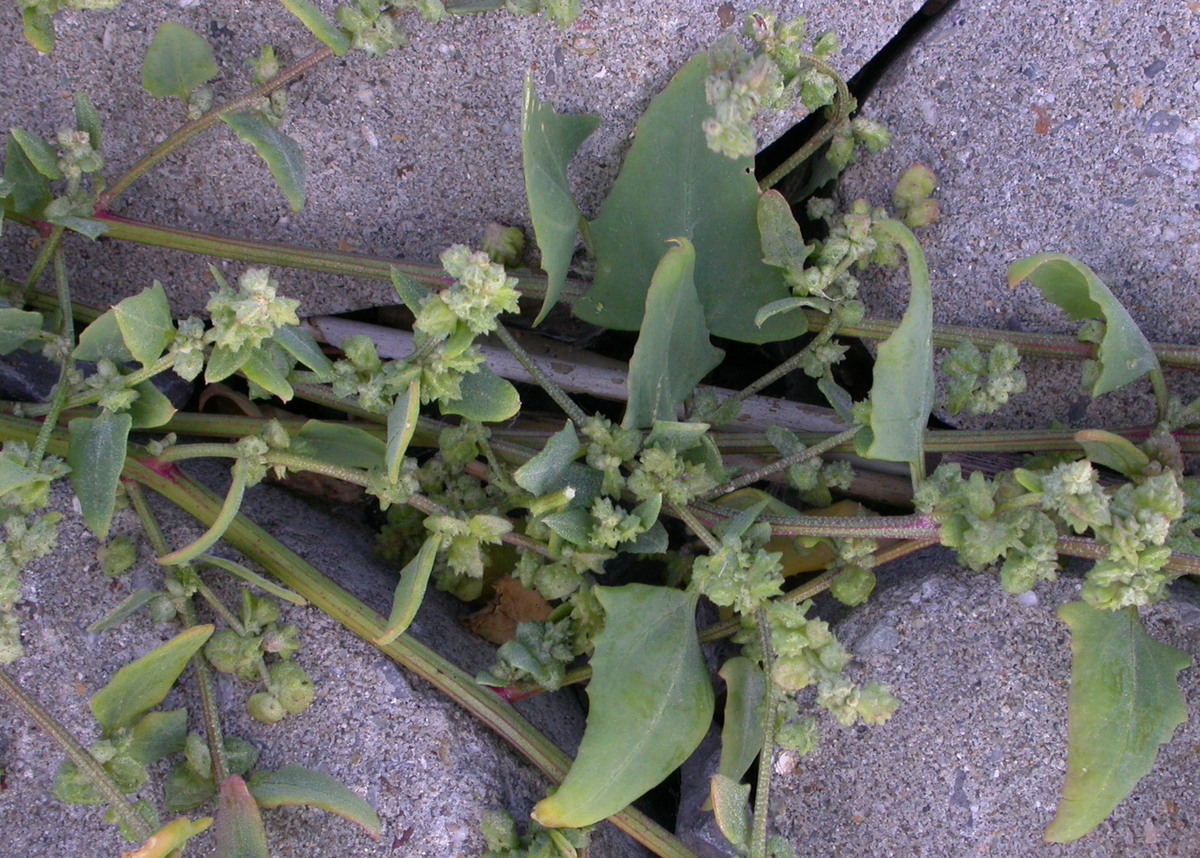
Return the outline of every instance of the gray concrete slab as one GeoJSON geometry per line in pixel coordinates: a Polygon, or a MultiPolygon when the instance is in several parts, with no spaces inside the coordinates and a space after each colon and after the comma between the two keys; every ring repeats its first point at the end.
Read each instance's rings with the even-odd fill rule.
{"type": "MultiPolygon", "coordinates": [[[[309,205],[292,215],[261,162],[224,127],[215,129],[140,181],[116,207],[119,214],[192,229],[364,252],[415,261],[432,261],[452,242],[476,242],[490,219],[527,226],[519,142],[520,90],[527,71],[532,71],[540,93],[564,111],[598,113],[605,123],[580,153],[576,192],[585,211],[593,214],[614,177],[638,114],[683,62],[757,4],[745,2],[630,0],[622,3],[588,4],[578,21],[564,33],[545,20],[504,14],[467,16],[430,26],[406,15],[412,46],[375,62],[355,53],[329,63],[292,87],[285,130],[298,141],[307,156],[309,205]]],[[[266,0],[222,0],[210,3],[138,0],[109,11],[57,15],[59,44],[54,54],[41,58],[22,44],[19,19],[10,9],[0,16],[0,63],[2,125],[48,134],[69,120],[71,91],[89,91],[106,130],[105,149],[110,171],[123,169],[169,133],[181,119],[179,105],[152,99],[140,89],[140,59],[160,22],[173,19],[205,34],[213,42],[223,75],[213,83],[219,99],[236,95],[248,86],[246,60],[268,41],[289,61],[306,55],[317,43],[280,5],[266,0]]],[[[158,276],[182,313],[202,308],[211,285],[203,258],[103,242],[78,248],[76,287],[83,298],[109,304],[158,276]]],[[[772,5],[784,17],[806,12],[812,33],[835,27],[845,47],[835,64],[848,75],[885,43],[911,13],[914,0],[878,0],[853,4],[788,0],[772,5]]],[[[396,302],[391,289],[381,284],[310,275],[288,275],[285,282],[313,313],[396,302]]],[[[0,240],[9,270],[20,271],[30,258],[27,230],[10,229],[0,240]]],[[[783,130],[797,117],[780,116],[766,133],[783,130]]]]}
{"type": "MultiPolygon", "coordinates": [[[[841,196],[886,203],[899,173],[916,160],[939,174],[943,219],[920,233],[931,270],[937,322],[1062,333],[1075,328],[1029,284],[1010,291],[1004,275],[1011,261],[1043,251],[1065,252],[1084,261],[1110,286],[1152,340],[1196,343],[1200,304],[1195,273],[1200,267],[1200,24],[1196,5],[1179,2],[1124,3],[962,0],[883,82],[866,104],[867,113],[887,123],[894,136],[893,147],[852,167],[845,176],[841,196]]],[[[1151,414],[1145,396],[1090,405],[1080,395],[1078,368],[1038,367],[1014,411],[992,420],[966,421],[971,424],[1035,425],[1054,418],[1081,425],[1106,419],[1147,420],[1151,414]]],[[[907,293],[900,277],[872,274],[862,288],[869,314],[898,319],[907,293]]]]}
{"type": "MultiPolygon", "coordinates": [[[[1065,574],[1055,584],[1038,586],[1035,600],[1004,595],[994,577],[958,569],[948,551],[937,548],[880,570],[878,588],[869,601],[834,629],[840,640],[856,658],[850,670],[855,681],[879,680],[890,685],[902,704],[886,725],[843,729],[826,716],[818,749],[804,758],[777,751],[772,801],[775,822],[796,847],[798,856],[883,856],[1033,858],[1178,858],[1200,854],[1200,827],[1191,798],[1200,782],[1195,748],[1200,742],[1200,675],[1194,666],[1179,675],[1191,717],[1162,749],[1154,769],[1095,831],[1072,844],[1044,844],[1041,833],[1052,818],[1066,769],[1067,695],[1070,665],[1069,631],[1054,613],[1061,604],[1078,599],[1079,577],[1065,574]]],[[[1174,586],[1172,600],[1142,611],[1150,635],[1199,657],[1200,589],[1185,581],[1174,586]]]]}

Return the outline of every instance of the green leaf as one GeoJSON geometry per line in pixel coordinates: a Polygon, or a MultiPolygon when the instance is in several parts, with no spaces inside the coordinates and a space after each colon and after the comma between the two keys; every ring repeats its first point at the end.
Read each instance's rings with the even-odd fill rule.
{"type": "Polygon", "coordinates": [[[128,411],[132,419],[132,428],[137,429],[161,427],[176,413],[176,409],[168,397],[156,388],[151,380],[146,380],[134,386],[134,390],[138,392],[138,397],[131,405],[128,411]]]}
{"type": "Polygon", "coordinates": [[[532,815],[542,826],[558,828],[590,825],[616,813],[663,780],[693,752],[709,728],[715,699],[698,642],[694,617],[697,597],[674,589],[633,584],[617,588],[597,587],[595,593],[605,611],[605,627],[596,637],[592,661],[593,677],[588,688],[590,711],[578,755],[559,790],[536,805],[532,815]]]}
{"type": "Polygon", "coordinates": [[[1073,436],[1075,441],[1083,447],[1088,459],[1095,463],[1109,468],[1127,477],[1134,478],[1142,475],[1146,467],[1150,465],[1150,458],[1126,438],[1104,430],[1082,430],[1073,436]]]}
{"type": "Polygon", "coordinates": [[[77,360],[96,361],[106,358],[118,364],[124,363],[133,359],[126,345],[114,310],[110,309],[98,317],[81,333],[73,355],[77,360]]]}
{"type": "Polygon", "coordinates": [[[294,140],[276,128],[259,112],[222,114],[221,119],[241,138],[252,145],[257,153],[267,164],[273,177],[288,201],[292,211],[298,212],[303,208],[305,200],[305,167],[302,153],[294,140]]]}
{"type": "Polygon", "coordinates": [[[283,325],[276,329],[271,339],[285,350],[290,355],[318,375],[322,380],[326,380],[332,370],[332,363],[322,351],[311,334],[305,330],[293,325],[283,325]]]}
{"type": "Polygon", "coordinates": [[[1032,256],[1015,262],[1009,267],[1008,280],[1011,287],[1026,279],[1039,289],[1047,300],[1064,309],[1072,320],[1102,318],[1107,326],[1097,353],[1101,371],[1092,388],[1092,395],[1097,396],[1119,388],[1150,372],[1161,372],[1153,349],[1132,318],[1105,284],[1082,262],[1066,255],[1048,253],[1032,256]]]}
{"type": "Polygon", "coordinates": [[[394,592],[393,602],[389,618],[383,632],[372,641],[377,646],[384,646],[406,632],[413,620],[424,598],[430,576],[441,540],[440,535],[435,533],[426,538],[418,552],[402,569],[399,581],[394,592]]]}
{"type": "Polygon", "coordinates": [[[30,6],[22,9],[23,34],[28,43],[42,54],[47,54],[53,51],[55,44],[55,30],[52,16],[45,12],[44,8],[37,6],[30,6]]]}
{"type": "Polygon", "coordinates": [[[50,216],[47,211],[47,220],[52,223],[63,227],[93,240],[106,233],[111,229],[111,223],[93,218],[80,217],[75,215],[58,215],[50,216]]]}
{"type": "Polygon", "coordinates": [[[106,540],[114,509],[119,479],[124,464],[132,418],[128,413],[117,414],[103,412],[96,418],[77,418],[70,421],[67,462],[71,469],[70,479],[85,523],[100,540],[106,540]]]}
{"type": "Polygon", "coordinates": [[[483,364],[474,373],[467,375],[462,379],[459,399],[439,402],[440,411],[445,415],[458,415],[470,420],[482,422],[498,422],[506,420],[515,415],[520,407],[520,397],[515,387],[483,364]]]}
{"type": "Polygon", "coordinates": [[[878,348],[870,397],[871,405],[870,427],[873,437],[866,451],[866,456],[876,459],[911,463],[918,473],[923,469],[924,437],[934,393],[932,334],[932,298],[926,262],[919,245],[909,229],[895,220],[880,222],[877,227],[900,244],[907,256],[911,288],[908,306],[897,328],[878,348]]]}
{"type": "Polygon", "coordinates": [[[122,854],[127,858],[162,858],[181,853],[183,847],[190,838],[207,830],[213,822],[212,817],[204,817],[193,822],[186,817],[179,817],[158,830],[137,849],[122,854]]]}
{"type": "Polygon", "coordinates": [[[575,306],[576,315],[594,325],[632,331],[641,326],[649,284],[662,255],[663,242],[681,236],[693,242],[697,252],[695,283],[709,331],[714,335],[757,344],[796,335],[796,327],[785,319],[773,320],[760,329],[753,321],[758,307],[789,296],[780,271],[762,264],[756,213],[759,195],[750,158],[731,159],[709,150],[701,124],[712,112],[705,99],[705,79],[710,71],[705,55],[691,59],[662,93],[653,100],[638,124],[635,139],[612,191],[589,229],[597,258],[594,285],[575,306]]]}
{"type": "Polygon", "coordinates": [[[183,752],[187,729],[187,710],[183,708],[162,712],[147,712],[134,727],[128,751],[131,756],[143,765],[148,766],[172,754],[183,752]]]}
{"type": "Polygon", "coordinates": [[[244,345],[236,350],[225,346],[213,346],[213,348],[205,368],[205,382],[210,383],[221,381],[239,370],[251,357],[255,349],[250,346],[244,345]]]}
{"type": "Polygon", "coordinates": [[[6,355],[18,349],[27,342],[37,337],[40,333],[43,321],[41,313],[11,308],[1,308],[0,313],[0,355],[6,355]]]}
{"type": "Polygon", "coordinates": [[[567,173],[569,163],[580,145],[598,126],[600,117],[588,115],[569,116],[557,114],[549,103],[539,99],[534,89],[531,75],[526,76],[522,115],[522,147],[525,184],[532,222],[541,257],[541,264],[547,275],[546,293],[535,325],[541,322],[558,301],[574,251],[581,215],[570,189],[567,173]]]}
{"type": "Polygon", "coordinates": [[[297,805],[315,807],[331,812],[359,825],[374,839],[378,839],[381,828],[380,820],[369,804],[357,794],[328,775],[296,765],[290,765],[274,772],[260,772],[251,777],[248,784],[249,790],[260,807],[267,808],[297,805]]]}
{"type": "Polygon", "coordinates": [[[1079,838],[1101,823],[1152,767],[1159,745],[1169,740],[1176,727],[1187,720],[1187,705],[1176,683],[1176,673],[1192,664],[1189,654],[1153,640],[1143,629],[1135,607],[1113,611],[1097,609],[1081,601],[1062,606],[1057,613],[1071,629],[1072,675],[1068,703],[1069,726],[1067,775],[1056,816],[1044,832],[1045,841],[1065,843],[1079,838]]]}
{"type": "Polygon", "coordinates": [[[216,788],[211,779],[197,772],[187,761],[183,760],[174,767],[167,776],[163,784],[164,805],[170,812],[183,812],[202,805],[216,794],[216,788]]]}
{"type": "Polygon", "coordinates": [[[310,449],[304,454],[318,460],[343,467],[369,469],[382,463],[386,454],[386,445],[382,440],[359,428],[316,420],[308,420],[297,434],[297,439],[303,439],[310,449]]]}
{"type": "Polygon", "coordinates": [[[710,801],[716,823],[722,834],[740,855],[749,854],[751,842],[752,816],[749,805],[750,785],[717,773],[710,780],[710,801]]]}
{"type": "Polygon", "coordinates": [[[195,89],[218,75],[219,71],[216,65],[212,49],[206,40],[197,33],[178,23],[167,21],[160,25],[146,53],[142,67],[142,84],[144,89],[155,97],[176,96],[184,100],[195,89]]]}
{"type": "Polygon", "coordinates": [[[168,301],[161,283],[156,279],[151,287],[134,296],[123,299],[112,309],[125,346],[134,359],[146,367],[151,366],[162,354],[174,336],[174,326],[168,301]]]}
{"type": "Polygon", "coordinates": [[[90,633],[97,633],[116,626],[148,604],[160,593],[146,588],[138,588],[112,609],[103,617],[87,627],[86,631],[90,633]]]}
{"type": "Polygon", "coordinates": [[[761,752],[763,745],[762,718],[760,708],[766,689],[766,678],[761,668],[750,659],[739,656],[726,661],[718,673],[728,686],[721,737],[721,748],[718,773],[736,783],[741,779],[761,752]]]}
{"type": "Polygon", "coordinates": [[[769,266],[800,271],[814,248],[806,244],[799,226],[785,197],[774,189],[763,192],[757,203],[756,217],[761,237],[762,261],[769,266]]]}
{"type": "Polygon", "coordinates": [[[272,350],[276,349],[290,364],[290,358],[281,348],[269,341],[261,348],[251,349],[247,358],[240,368],[245,377],[285,402],[289,401],[294,395],[293,389],[287,379],[286,373],[273,358],[272,350]]]}
{"type": "Polygon", "coordinates": [[[30,163],[41,175],[50,180],[62,179],[62,173],[58,165],[58,156],[55,149],[39,137],[19,128],[10,128],[11,137],[20,147],[30,163]]]}
{"type": "Polygon", "coordinates": [[[402,303],[406,306],[415,314],[430,291],[411,278],[405,275],[394,265],[390,269],[390,277],[396,292],[402,303]]]}
{"type": "Polygon", "coordinates": [[[309,31],[319,40],[330,48],[336,56],[341,57],[347,52],[350,46],[350,39],[335,25],[314,5],[306,0],[280,0],[283,6],[300,20],[309,31]]]}
{"type": "Polygon", "coordinates": [[[513,472],[513,478],[517,485],[536,497],[560,490],[564,484],[561,478],[580,453],[581,447],[573,423],[567,421],[564,426],[548,439],[542,450],[513,472]]]}
{"type": "Polygon", "coordinates": [[[102,135],[100,120],[94,106],[86,93],[81,91],[73,93],[73,101],[76,129],[88,134],[90,144],[93,150],[99,151],[101,147],[102,135]]]}
{"type": "Polygon", "coordinates": [[[412,380],[405,392],[397,397],[387,419],[387,443],[385,460],[387,469],[388,479],[393,482],[398,481],[405,454],[416,430],[419,416],[420,400],[420,388],[418,380],[412,380]]]}
{"type": "Polygon", "coordinates": [[[555,533],[571,544],[579,546],[588,546],[592,544],[593,520],[588,510],[581,508],[570,508],[562,511],[545,516],[540,520],[555,533]]]}
{"type": "Polygon", "coordinates": [[[300,606],[309,604],[306,599],[285,587],[274,582],[231,560],[208,554],[202,554],[196,558],[196,562],[202,563],[216,567],[259,588],[284,601],[300,606]]]}
{"type": "Polygon", "coordinates": [[[33,469],[27,468],[6,457],[0,457],[0,496],[14,489],[37,482],[45,482],[50,478],[33,469]]]}
{"type": "Polygon", "coordinates": [[[8,199],[12,210],[17,214],[36,215],[52,198],[49,180],[38,171],[26,155],[18,142],[11,135],[6,142],[6,157],[3,177],[11,189],[8,199]]]}
{"type": "Polygon", "coordinates": [[[219,791],[219,803],[214,829],[218,855],[224,858],[270,858],[263,825],[257,804],[247,788],[245,781],[239,775],[230,775],[221,783],[219,791]]]}
{"type": "Polygon", "coordinates": [[[694,280],[696,256],[693,246],[686,238],[671,239],[677,245],[665,251],[654,273],[646,298],[646,313],[630,364],[627,380],[628,402],[622,426],[635,429],[647,428],[657,420],[676,420],[678,406],[690,395],[701,379],[720,363],[725,352],[712,346],[694,280]]]}
{"type": "Polygon", "coordinates": [[[140,717],[163,700],[194,654],[198,652],[214,631],[214,625],[197,625],[184,631],[171,640],[117,671],[108,684],[91,697],[89,704],[97,720],[107,733],[125,727],[132,726],[140,717]]]}

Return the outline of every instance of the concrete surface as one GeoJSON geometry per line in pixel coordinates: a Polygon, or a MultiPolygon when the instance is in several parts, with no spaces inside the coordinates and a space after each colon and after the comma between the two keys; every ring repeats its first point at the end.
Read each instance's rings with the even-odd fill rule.
{"type": "MultiPolygon", "coordinates": [[[[886,203],[898,174],[916,160],[938,173],[943,219],[919,233],[931,270],[936,321],[1037,332],[1069,332],[1076,328],[1030,284],[1009,290],[1005,271],[1013,260],[1044,251],[1064,252],[1082,259],[1110,286],[1151,340],[1196,344],[1196,322],[1200,314],[1200,94],[1200,6],[1175,0],[1142,3],[960,0],[899,66],[892,69],[866,104],[866,112],[889,125],[895,141],[889,149],[852,167],[843,180],[842,197],[886,203]]],[[[1145,381],[1135,395],[1089,404],[1078,382],[1078,367],[1043,363],[1029,372],[1029,392],[994,420],[964,420],[965,425],[1038,425],[1054,418],[1080,427],[1106,420],[1143,423],[1153,415],[1145,381]]],[[[908,292],[901,278],[873,275],[864,280],[863,295],[871,315],[898,319],[908,292]]]]}
{"type": "MultiPolygon", "coordinates": [[[[250,719],[243,708],[251,686],[220,675],[218,689],[226,732],[251,741],[262,753],[257,767],[270,770],[292,763],[323,770],[367,798],[383,821],[383,837],[376,843],[343,819],[312,809],[284,808],[262,812],[273,854],[290,858],[366,857],[469,858],[484,851],[477,824],[484,809],[507,808],[521,821],[549,783],[501,740],[425,682],[415,678],[313,608],[285,607],[284,619],[301,627],[302,647],[296,657],[317,685],[317,699],[308,710],[269,727],[250,719]]],[[[24,574],[26,598],[18,605],[28,656],[11,666],[18,680],[86,745],[99,734],[86,702],[120,666],[169,639],[176,629],[152,624],[144,614],[98,636],[84,630],[139,585],[153,587],[161,578],[146,542],[138,537],[140,563],[119,579],[106,579],[94,558],[96,542],[73,511],[66,483],[55,488],[53,508],[64,514],[57,551],[24,574]]],[[[102,818],[102,808],[61,805],[48,791],[62,754],[6,700],[0,700],[0,763],[6,788],[0,791],[0,855],[60,855],[82,858],[110,858],[128,846],[102,818]]],[[[371,554],[372,537],[355,507],[323,512],[280,488],[262,486],[247,493],[249,515],[377,610],[388,611],[396,573],[371,554]]],[[[436,593],[417,618],[413,631],[471,673],[492,663],[492,648],[459,626],[454,601],[436,593]]],[[[582,713],[569,695],[542,696],[526,713],[561,746],[573,749],[582,731],[582,713]]],[[[636,858],[647,853],[611,826],[601,825],[593,855],[636,858]]],[[[165,531],[180,542],[199,536],[200,530],[177,510],[163,517],[165,531]]],[[[165,707],[189,706],[192,730],[199,729],[195,698],[175,691],[165,707]]],[[[129,511],[118,513],[112,533],[137,533],[137,521],[129,511]]],[[[212,855],[211,835],[205,834],[186,852],[190,856],[212,855]]],[[[227,604],[237,606],[237,586],[221,586],[227,604]]],[[[157,802],[162,797],[153,780],[140,794],[157,802]]],[[[152,770],[163,777],[177,758],[152,770]]],[[[229,576],[205,574],[215,584],[229,576]]]]}
{"type": "MultiPolygon", "coordinates": [[[[211,232],[352,250],[416,261],[433,261],[454,242],[476,243],[490,219],[528,227],[520,154],[520,92],[527,70],[532,72],[540,94],[563,111],[599,113],[605,122],[578,156],[576,192],[586,213],[593,214],[614,178],[636,118],[684,61],[757,4],[748,2],[630,0],[619,3],[587,3],[579,20],[565,33],[541,18],[496,14],[467,16],[431,26],[406,13],[411,46],[374,62],[354,53],[325,65],[292,87],[284,130],[296,139],[307,157],[309,206],[292,215],[261,161],[223,126],[212,130],[134,185],[114,210],[126,216],[211,232]]],[[[115,176],[179,125],[179,103],[153,99],[140,88],[140,60],[160,22],[175,19],[209,37],[223,75],[212,83],[219,99],[237,95],[247,87],[247,60],[266,41],[276,46],[285,62],[307,55],[318,43],[274,0],[130,0],[113,11],[58,14],[58,49],[44,58],[22,43],[19,20],[11,6],[0,12],[1,127],[19,126],[46,135],[69,121],[72,90],[89,92],[103,121],[109,173],[115,176]]],[[[159,277],[180,313],[198,312],[212,287],[205,258],[105,242],[92,246],[80,239],[73,271],[80,298],[107,305],[159,277]]],[[[835,27],[846,47],[836,64],[848,75],[888,40],[911,13],[914,0],[872,0],[869,4],[788,0],[770,5],[785,17],[806,11],[812,33],[835,27]]],[[[310,312],[332,312],[396,301],[390,285],[290,273],[284,282],[310,312]]],[[[31,258],[28,231],[13,228],[0,237],[0,255],[9,271],[23,271],[31,258]]],[[[796,117],[781,116],[766,134],[788,127],[796,117]]]]}
{"type": "MultiPolygon", "coordinates": [[[[1055,584],[1038,586],[1035,600],[1004,595],[994,576],[960,570],[949,552],[937,548],[879,571],[879,585],[869,601],[834,628],[840,640],[856,657],[849,674],[860,683],[872,678],[891,685],[902,705],[886,725],[843,729],[824,716],[819,747],[806,758],[777,752],[772,800],[775,822],[796,847],[798,856],[896,856],[902,858],[1179,858],[1200,854],[1200,822],[1194,800],[1200,781],[1200,673],[1195,666],[1179,674],[1191,717],[1162,749],[1154,769],[1095,831],[1070,845],[1044,844],[1040,835],[1053,816],[1066,768],[1066,702],[1070,664],[1069,631],[1054,613],[1061,604],[1078,599],[1079,575],[1064,574],[1055,584]]],[[[1200,587],[1179,582],[1170,601],[1142,612],[1150,635],[1186,651],[1200,663],[1200,587]]]]}

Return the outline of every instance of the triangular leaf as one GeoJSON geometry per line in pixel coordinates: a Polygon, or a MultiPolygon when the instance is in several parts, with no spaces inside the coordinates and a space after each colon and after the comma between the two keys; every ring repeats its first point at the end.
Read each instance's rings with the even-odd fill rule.
{"type": "Polygon", "coordinates": [[[574,250],[581,214],[568,185],[567,168],[578,147],[599,126],[599,117],[588,115],[569,116],[557,114],[549,103],[539,99],[534,89],[531,76],[526,76],[522,116],[522,148],[526,192],[542,265],[547,274],[546,294],[535,324],[540,323],[558,300],[574,250]]]}
{"type": "Polygon", "coordinates": [[[117,671],[107,685],[91,697],[89,704],[97,720],[107,733],[125,727],[132,726],[140,717],[163,700],[192,657],[206,642],[214,630],[213,625],[197,625],[184,631],[171,640],[117,671]]]}
{"type": "Polygon", "coordinates": [[[0,355],[6,355],[18,349],[27,342],[38,336],[41,330],[43,318],[40,312],[26,311],[10,307],[0,309],[0,355]]]}
{"type": "Polygon", "coordinates": [[[123,299],[112,309],[125,346],[134,359],[146,367],[152,365],[162,354],[174,336],[174,326],[168,301],[161,283],[156,280],[151,287],[136,295],[123,299]]]}
{"type": "Polygon", "coordinates": [[[26,155],[18,142],[11,135],[6,141],[6,157],[3,178],[11,190],[6,198],[13,211],[19,214],[36,215],[52,198],[49,180],[39,172],[26,155]]]}
{"type": "Polygon", "coordinates": [[[474,372],[464,377],[461,382],[460,398],[451,401],[441,400],[438,405],[442,413],[448,415],[458,415],[470,420],[481,422],[498,422],[506,420],[515,415],[520,407],[520,397],[515,387],[484,364],[474,372]]]}
{"type": "Polygon", "coordinates": [[[167,21],[160,25],[145,56],[142,67],[142,87],[154,97],[176,96],[185,99],[195,89],[218,75],[212,48],[202,36],[178,23],[167,21]]]}
{"type": "Polygon", "coordinates": [[[106,358],[118,364],[132,360],[132,356],[125,344],[123,336],[116,318],[115,311],[110,309],[91,322],[80,335],[73,355],[77,360],[96,361],[106,358]]]}
{"type": "Polygon", "coordinates": [[[593,677],[588,688],[590,710],[577,757],[558,791],[535,806],[532,816],[545,827],[579,827],[593,824],[617,812],[665,778],[694,751],[710,726],[715,698],[699,645],[695,624],[696,596],[669,588],[632,584],[617,588],[597,587],[595,593],[605,611],[605,627],[596,637],[592,661],[593,677]]]}
{"type": "Polygon", "coordinates": [[[380,820],[369,804],[357,794],[328,775],[296,765],[289,765],[274,772],[260,772],[250,778],[248,784],[249,791],[260,807],[299,806],[317,807],[338,815],[361,826],[374,839],[378,839],[381,828],[380,820]]]}
{"type": "Polygon", "coordinates": [[[114,509],[119,478],[124,464],[132,418],[128,413],[117,414],[102,412],[97,418],[77,418],[70,421],[67,463],[71,467],[70,480],[85,522],[95,535],[102,540],[106,540],[114,509]]]}
{"type": "Polygon", "coordinates": [[[221,114],[221,119],[241,138],[252,145],[257,153],[267,164],[273,177],[288,201],[292,211],[301,211],[305,201],[305,180],[306,172],[302,153],[294,140],[276,128],[259,112],[221,114]]]}
{"type": "Polygon", "coordinates": [[[1097,396],[1119,388],[1152,371],[1159,371],[1159,363],[1153,349],[1132,318],[1106,285],[1083,263],[1067,255],[1048,253],[1029,257],[1013,263],[1008,270],[1008,281],[1011,287],[1026,279],[1039,289],[1046,299],[1065,310],[1072,319],[1102,318],[1107,325],[1097,353],[1101,371],[1092,388],[1092,395],[1097,396]]]}
{"type": "Polygon", "coordinates": [[[1153,640],[1143,629],[1136,608],[1108,611],[1077,601],[1060,607],[1058,614],[1071,629],[1072,673],[1068,704],[1069,729],[1067,775],[1057,813],[1043,835],[1047,841],[1065,843],[1085,835],[1104,819],[1152,767],[1159,745],[1169,740],[1178,725],[1187,720],[1187,705],[1177,685],[1176,673],[1192,664],[1189,654],[1153,640]]]}
{"type": "Polygon", "coordinates": [[[536,496],[544,495],[558,490],[563,487],[561,477],[582,449],[573,424],[568,420],[563,427],[551,436],[541,450],[521,466],[513,473],[513,477],[518,486],[536,496]]]}
{"type": "Polygon", "coordinates": [[[290,356],[280,347],[268,340],[261,348],[251,349],[247,358],[240,368],[245,377],[284,402],[290,401],[294,394],[293,388],[288,381],[286,372],[275,359],[277,355],[290,366],[292,362],[290,356]]]}
{"type": "Polygon", "coordinates": [[[796,335],[796,328],[790,319],[774,319],[759,329],[753,319],[760,306],[789,296],[780,271],[762,264],[756,213],[759,194],[750,158],[731,159],[709,150],[701,123],[713,113],[705,98],[705,78],[710,74],[706,56],[692,58],[662,93],[653,100],[638,123],[636,136],[617,180],[590,232],[596,255],[596,275],[592,288],[575,306],[575,314],[592,324],[623,330],[636,330],[641,326],[649,284],[662,255],[663,242],[679,235],[690,240],[697,249],[696,286],[708,328],[714,335],[757,344],[796,335]]]}
{"type": "Polygon", "coordinates": [[[677,245],[666,251],[654,272],[650,288],[646,296],[646,313],[630,364],[627,381],[628,403],[622,426],[637,429],[648,427],[657,420],[674,421],[678,407],[704,376],[720,363],[724,353],[711,344],[693,277],[696,259],[694,247],[686,238],[672,239],[677,245]]]}

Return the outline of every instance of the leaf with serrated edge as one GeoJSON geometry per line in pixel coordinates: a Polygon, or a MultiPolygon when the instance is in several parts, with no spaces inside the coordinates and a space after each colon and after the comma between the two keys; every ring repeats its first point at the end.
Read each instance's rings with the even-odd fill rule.
{"type": "Polygon", "coordinates": [[[287,200],[292,211],[298,212],[303,208],[305,200],[305,180],[306,172],[302,153],[294,140],[270,124],[260,112],[222,114],[220,118],[241,138],[252,145],[257,153],[266,163],[271,173],[287,200]]]}
{"type": "Polygon", "coordinates": [[[123,299],[112,309],[126,348],[136,361],[147,367],[153,364],[162,354],[174,335],[174,326],[167,298],[161,282],[155,280],[151,287],[136,295],[123,299]]]}
{"type": "Polygon", "coordinates": [[[296,765],[288,765],[274,772],[261,772],[251,776],[248,782],[249,791],[260,807],[269,808],[294,805],[316,807],[336,814],[359,825],[374,839],[378,839],[381,828],[380,820],[369,804],[357,794],[328,775],[296,765]]]}
{"type": "Polygon", "coordinates": [[[383,632],[373,640],[374,645],[381,646],[390,643],[406,631],[411,624],[423,600],[440,542],[440,536],[435,533],[426,538],[418,552],[402,569],[399,581],[394,592],[393,602],[389,618],[383,632]]]}
{"type": "Polygon", "coordinates": [[[589,826],[615,813],[662,781],[694,751],[710,726],[715,698],[699,646],[694,617],[697,597],[670,588],[633,584],[617,588],[597,587],[595,593],[605,611],[605,627],[596,637],[592,662],[593,676],[587,690],[591,708],[577,757],[560,788],[535,806],[532,815],[542,826],[555,828],[589,826]]]}
{"type": "Polygon", "coordinates": [[[128,435],[132,424],[132,418],[128,413],[117,414],[102,412],[97,418],[76,418],[68,424],[69,436],[67,462],[71,468],[70,479],[85,522],[93,533],[102,541],[107,538],[115,505],[116,492],[126,453],[128,435]]]}
{"type": "Polygon", "coordinates": [[[219,74],[211,47],[205,39],[197,33],[178,23],[167,21],[160,25],[143,60],[142,71],[142,84],[144,89],[154,97],[166,97],[175,96],[186,99],[193,90],[219,74]]]}
{"type": "Polygon", "coordinates": [[[559,115],[550,104],[539,99],[534,89],[531,76],[526,76],[522,115],[522,149],[526,192],[535,236],[541,256],[541,264],[547,275],[546,294],[535,324],[539,324],[558,301],[573,253],[581,215],[570,189],[567,174],[568,165],[580,145],[599,125],[599,117],[588,115],[559,115]]]}
{"type": "Polygon", "coordinates": [[[909,302],[901,321],[891,335],[879,346],[870,396],[872,440],[866,451],[867,457],[889,461],[907,462],[919,468],[924,456],[924,437],[934,393],[932,333],[932,298],[927,267],[923,253],[909,229],[896,221],[888,220],[878,224],[878,228],[900,243],[906,254],[911,285],[909,302]]]}
{"type": "Polygon", "coordinates": [[[438,405],[444,415],[456,415],[479,422],[498,422],[506,420],[515,415],[520,407],[520,398],[516,388],[485,365],[462,379],[459,399],[442,401],[438,405]]]}
{"type": "Polygon", "coordinates": [[[676,238],[674,247],[667,250],[655,270],[646,299],[646,313],[630,364],[627,381],[628,403],[622,426],[638,429],[649,427],[657,420],[675,420],[678,406],[690,395],[703,377],[720,363],[724,352],[711,344],[694,281],[696,255],[692,244],[685,238],[676,238]]]}
{"type": "Polygon", "coordinates": [[[1176,674],[1192,663],[1189,654],[1154,640],[1145,632],[1135,607],[1108,612],[1079,601],[1062,606],[1057,613],[1071,629],[1072,670],[1068,704],[1068,746],[1067,775],[1056,815],[1044,833],[1045,841],[1065,843],[1080,838],[1101,823],[1152,767],[1160,745],[1168,741],[1178,725],[1187,720],[1187,705],[1176,683],[1176,674]]]}
{"type": "Polygon", "coordinates": [[[163,700],[190,660],[208,640],[214,630],[214,625],[199,625],[191,627],[164,644],[118,670],[107,684],[90,698],[89,704],[94,715],[106,732],[133,725],[141,716],[163,700]]]}
{"type": "Polygon", "coordinates": [[[789,296],[781,271],[763,264],[756,212],[759,195],[751,158],[730,159],[708,149],[701,123],[713,113],[705,98],[705,79],[710,72],[705,55],[691,59],[661,94],[654,98],[638,123],[635,138],[612,190],[589,229],[596,256],[596,275],[591,289],[575,306],[576,315],[591,323],[621,330],[636,330],[641,326],[649,283],[662,255],[663,242],[681,235],[697,247],[696,286],[708,328],[713,335],[757,344],[796,335],[795,319],[777,316],[760,328],[753,323],[758,307],[789,296]]]}
{"type": "Polygon", "coordinates": [[[1027,280],[1040,290],[1046,299],[1066,311],[1069,317],[1074,320],[1097,318],[1105,320],[1106,328],[1097,352],[1101,371],[1090,392],[1095,397],[1119,388],[1150,372],[1159,370],[1159,363],[1152,347],[1127,311],[1106,285],[1083,262],[1063,254],[1047,253],[1029,257],[1012,263],[1007,274],[1010,287],[1027,280]]]}

